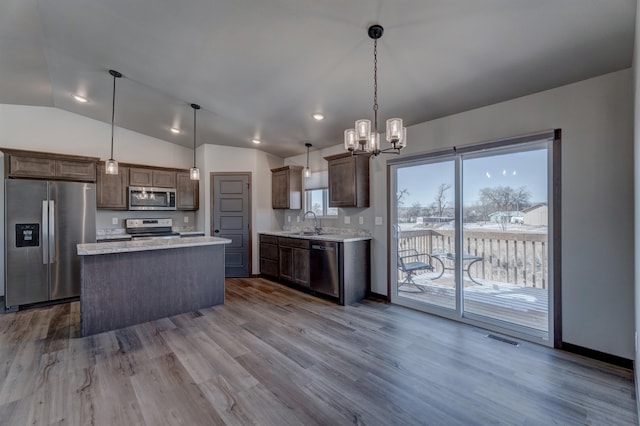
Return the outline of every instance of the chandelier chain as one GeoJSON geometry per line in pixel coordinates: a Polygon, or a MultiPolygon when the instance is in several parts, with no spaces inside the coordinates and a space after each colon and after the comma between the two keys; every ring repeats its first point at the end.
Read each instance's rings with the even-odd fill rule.
{"type": "Polygon", "coordinates": [[[377,134],[377,130],[378,132],[377,121],[378,104],[377,95],[378,84],[377,79],[377,38],[374,41],[374,102],[373,106],[374,116],[374,129],[377,134]]]}

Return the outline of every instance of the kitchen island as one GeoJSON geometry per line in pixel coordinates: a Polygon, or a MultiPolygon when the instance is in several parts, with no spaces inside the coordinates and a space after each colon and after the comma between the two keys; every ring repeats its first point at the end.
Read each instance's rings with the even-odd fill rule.
{"type": "Polygon", "coordinates": [[[228,239],[213,237],[188,237],[182,238],[78,244],[77,250],[81,260],[81,333],[85,336],[192,311],[224,303],[224,245],[230,243],[228,239]]]}

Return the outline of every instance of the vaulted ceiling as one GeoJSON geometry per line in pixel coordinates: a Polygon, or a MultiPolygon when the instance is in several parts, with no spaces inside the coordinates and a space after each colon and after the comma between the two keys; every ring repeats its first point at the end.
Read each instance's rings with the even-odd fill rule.
{"type": "Polygon", "coordinates": [[[203,106],[198,115],[198,142],[260,149],[284,157],[305,152],[304,142],[310,141],[317,148],[341,143],[343,131],[357,119],[372,117],[373,87],[373,44],[366,31],[375,22],[386,28],[378,47],[380,120],[400,116],[410,125],[630,67],[632,62],[636,0],[181,0],[3,0],[0,5],[0,103],[52,106],[110,123],[112,79],[107,70],[116,69],[125,76],[118,81],[115,125],[185,146],[193,144],[193,102],[203,106]],[[77,93],[90,100],[82,105],[72,98],[77,93]],[[326,115],[321,123],[310,117],[316,111],[326,115]],[[171,126],[183,129],[178,136],[169,132],[171,126]],[[257,147],[250,141],[257,136],[264,142],[257,147]]]}

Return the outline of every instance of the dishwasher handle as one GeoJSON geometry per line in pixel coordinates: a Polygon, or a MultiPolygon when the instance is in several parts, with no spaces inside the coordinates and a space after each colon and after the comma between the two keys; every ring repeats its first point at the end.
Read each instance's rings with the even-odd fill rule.
{"type": "Polygon", "coordinates": [[[311,247],[312,250],[331,251],[335,251],[335,247],[331,246],[318,245],[312,244],[311,247]]]}

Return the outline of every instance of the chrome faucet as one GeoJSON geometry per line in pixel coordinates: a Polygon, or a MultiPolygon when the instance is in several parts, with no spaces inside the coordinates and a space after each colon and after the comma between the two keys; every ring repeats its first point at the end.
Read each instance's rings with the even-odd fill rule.
{"type": "Polygon", "coordinates": [[[318,222],[317,215],[312,211],[306,211],[303,216],[303,220],[306,220],[306,216],[309,214],[313,215],[314,221],[314,230],[315,234],[320,234],[322,228],[318,226],[318,222]]]}

